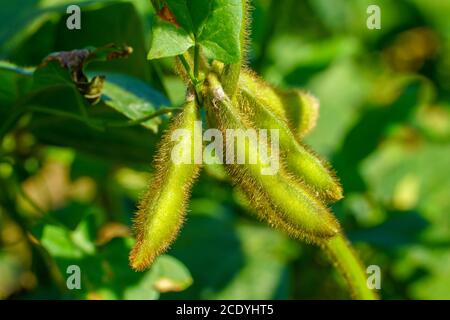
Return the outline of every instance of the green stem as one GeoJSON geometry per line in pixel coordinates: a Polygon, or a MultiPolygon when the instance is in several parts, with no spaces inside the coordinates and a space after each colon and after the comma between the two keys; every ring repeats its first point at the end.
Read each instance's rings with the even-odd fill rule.
{"type": "MultiPolygon", "coordinates": [[[[196,98],[199,105],[203,104],[202,103],[201,86],[202,82],[195,76],[190,66],[184,55],[177,55],[180,60],[193,85],[196,98]]],[[[194,70],[197,69],[197,74],[198,72],[199,65],[200,61],[199,60],[199,49],[196,49],[198,52],[196,52],[194,59],[194,70]]],[[[198,47],[196,44],[196,48],[198,47]]]]}
{"type": "Polygon", "coordinates": [[[200,52],[200,48],[198,44],[196,44],[194,48],[194,78],[198,80],[199,78],[199,66],[200,52]]]}
{"type": "Polygon", "coordinates": [[[378,294],[367,286],[367,276],[363,266],[353,248],[343,234],[340,234],[322,243],[323,248],[328,254],[340,273],[342,274],[351,290],[352,298],[360,300],[374,300],[378,299],[378,294]]]}
{"type": "Polygon", "coordinates": [[[189,64],[184,55],[178,55],[178,57],[180,60],[183,66],[191,81],[195,86],[196,79],[189,64]]]}

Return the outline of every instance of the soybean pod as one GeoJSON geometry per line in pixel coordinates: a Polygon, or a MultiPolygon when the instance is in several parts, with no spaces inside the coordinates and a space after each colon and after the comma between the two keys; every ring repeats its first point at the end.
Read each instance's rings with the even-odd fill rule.
{"type": "Polygon", "coordinates": [[[319,114],[320,105],[318,99],[304,90],[296,89],[281,90],[273,87],[260,78],[250,70],[244,68],[240,71],[239,86],[241,92],[245,92],[253,97],[281,119],[286,122],[297,138],[304,138],[316,125],[319,114]]]}
{"type": "Polygon", "coordinates": [[[161,141],[157,154],[154,159],[155,173],[149,184],[148,188],[140,202],[139,207],[134,223],[134,230],[136,234],[136,243],[130,254],[130,264],[136,270],[142,270],[149,266],[159,254],[163,253],[173,241],[182,225],[191,188],[199,172],[200,165],[195,163],[195,152],[199,152],[194,143],[200,134],[201,142],[201,128],[197,128],[199,117],[197,105],[193,96],[189,96],[183,110],[174,119],[161,141]],[[179,142],[174,138],[182,138],[179,142]]]}
{"type": "Polygon", "coordinates": [[[331,202],[336,201],[342,198],[342,189],[337,179],[327,163],[318,157],[297,139],[286,122],[281,117],[282,111],[278,100],[273,96],[268,95],[263,99],[260,98],[261,92],[253,92],[255,88],[247,85],[241,87],[240,93],[237,98],[237,106],[240,112],[249,116],[252,120],[254,126],[259,128],[274,129],[279,130],[280,148],[283,152],[283,160],[286,165],[286,169],[299,179],[301,184],[311,191],[314,195],[327,202],[331,202]]]}
{"type": "MultiPolygon", "coordinates": [[[[339,224],[329,210],[303,186],[295,182],[293,178],[281,168],[277,174],[262,174],[264,166],[263,162],[259,161],[254,164],[245,163],[238,164],[234,162],[226,164],[226,168],[233,182],[243,190],[250,203],[263,218],[276,227],[291,234],[299,234],[306,239],[316,243],[318,239],[325,239],[336,235],[340,229],[339,224]]],[[[248,121],[243,113],[239,112],[225,93],[222,87],[214,75],[208,75],[208,90],[206,103],[207,113],[211,123],[217,124],[223,135],[228,137],[227,133],[229,129],[244,131],[251,128],[248,121]]],[[[237,152],[236,157],[249,158],[253,155],[258,159],[262,159],[259,146],[254,143],[247,143],[244,148],[237,148],[233,146],[234,142],[227,139],[226,146],[227,160],[229,151],[237,152]]]]}

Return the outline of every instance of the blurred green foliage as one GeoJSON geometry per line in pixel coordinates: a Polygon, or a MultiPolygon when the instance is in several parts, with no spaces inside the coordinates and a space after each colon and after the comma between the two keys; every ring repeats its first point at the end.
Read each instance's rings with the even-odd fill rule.
{"type": "MultiPolygon", "coordinates": [[[[292,240],[260,223],[249,213],[240,195],[227,184],[219,167],[207,167],[194,189],[187,221],[172,249],[145,273],[135,273],[129,268],[127,255],[132,242],[130,227],[137,200],[153,171],[149,166],[158,140],[169,118],[163,116],[141,126],[97,129],[74,117],[82,117],[83,107],[93,118],[118,121],[135,120],[163,107],[178,107],[184,96],[183,85],[174,72],[172,59],[146,61],[151,28],[155,15],[148,0],[117,1],[17,0],[2,4],[0,15],[0,59],[6,61],[0,63],[0,128],[6,128],[0,147],[0,298],[179,299],[246,299],[349,298],[344,283],[318,249],[292,240]],[[65,74],[48,66],[33,75],[33,70],[51,52],[101,46],[112,43],[132,45],[134,52],[129,58],[107,62],[92,62],[87,69],[87,75],[106,75],[104,94],[98,105],[87,106],[65,74]],[[72,117],[58,117],[44,112],[23,116],[12,132],[9,122],[25,103],[70,113],[72,117]],[[66,6],[71,3],[82,7],[82,30],[66,29],[66,6]],[[82,271],[82,290],[67,290],[66,283],[68,265],[79,265],[82,271]],[[59,79],[54,87],[47,82],[53,77],[59,79]]],[[[274,84],[284,87],[304,87],[318,97],[321,103],[319,124],[306,142],[333,163],[345,189],[345,198],[332,207],[367,265],[379,265],[382,271],[381,297],[387,299],[450,299],[450,29],[450,2],[438,0],[335,0],[252,0],[252,29],[248,53],[249,65],[274,84]],[[381,31],[366,28],[367,6],[375,3],[381,7],[381,31]]]]}

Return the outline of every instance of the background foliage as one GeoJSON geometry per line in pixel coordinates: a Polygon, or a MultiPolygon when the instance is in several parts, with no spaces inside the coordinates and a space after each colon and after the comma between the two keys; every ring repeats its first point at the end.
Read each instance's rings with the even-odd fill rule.
{"type": "MultiPolygon", "coordinates": [[[[179,107],[184,97],[184,86],[174,73],[172,58],[147,62],[151,28],[155,15],[148,0],[114,1],[17,0],[3,3],[0,13],[0,66],[0,132],[2,136],[0,155],[0,298],[179,299],[245,298],[249,299],[348,298],[344,282],[317,248],[298,243],[256,221],[218,168],[207,166],[194,190],[187,222],[174,246],[148,272],[136,273],[129,268],[127,256],[131,244],[130,227],[136,201],[153,172],[149,166],[157,142],[169,119],[166,115],[140,126],[98,129],[103,123],[87,123],[81,110],[85,107],[91,117],[109,120],[137,119],[163,107],[179,107]],[[91,107],[79,94],[68,76],[50,65],[33,73],[33,69],[51,52],[101,46],[112,43],[132,45],[134,52],[128,59],[88,64],[88,75],[107,75],[101,103],[91,107]],[[82,30],[72,32],[66,28],[66,8],[69,3],[82,6],[82,30]],[[64,116],[38,112],[21,116],[13,131],[9,130],[11,115],[30,103],[41,108],[66,112],[64,116]],[[82,290],[68,291],[65,286],[66,268],[72,264],[80,265],[82,272],[82,290]]],[[[381,296],[386,299],[450,299],[450,147],[450,2],[436,0],[371,1],[361,0],[284,0],[280,1],[254,0],[248,64],[274,84],[284,87],[305,87],[321,100],[319,124],[307,141],[318,152],[332,161],[344,186],[346,198],[332,207],[366,264],[380,265],[382,272],[381,296]],[[366,7],[378,3],[382,13],[382,30],[366,29],[366,7]]]]}

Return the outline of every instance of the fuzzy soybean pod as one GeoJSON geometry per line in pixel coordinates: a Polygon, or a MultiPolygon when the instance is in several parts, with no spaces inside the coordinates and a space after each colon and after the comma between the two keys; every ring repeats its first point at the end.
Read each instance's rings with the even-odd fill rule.
{"type": "Polygon", "coordinates": [[[240,112],[249,116],[252,120],[255,127],[270,129],[277,129],[279,132],[279,141],[282,152],[282,158],[285,163],[287,171],[290,172],[300,180],[301,184],[311,191],[314,195],[327,202],[333,202],[342,198],[342,189],[334,174],[327,163],[318,157],[298,140],[290,129],[287,123],[273,110],[273,106],[267,108],[267,103],[251,90],[241,87],[241,91],[237,98],[237,105],[240,112]]]}
{"type": "Polygon", "coordinates": [[[279,96],[281,97],[286,114],[287,120],[288,118],[294,133],[298,138],[302,139],[315,128],[319,115],[320,104],[318,99],[306,91],[299,89],[291,89],[284,91],[279,91],[279,96]]]}
{"type": "Polygon", "coordinates": [[[142,270],[151,265],[156,257],[165,251],[175,238],[183,222],[188,199],[194,182],[199,173],[200,165],[195,162],[195,155],[199,147],[196,143],[200,143],[200,153],[202,148],[201,141],[201,130],[198,126],[199,115],[197,106],[193,97],[189,97],[183,109],[173,120],[168,130],[164,135],[154,160],[155,173],[151,180],[147,190],[141,200],[134,224],[134,229],[136,236],[136,243],[130,254],[130,264],[134,270],[142,270]]]}
{"type": "Polygon", "coordinates": [[[240,90],[249,94],[269,109],[276,115],[286,122],[297,137],[302,138],[306,136],[316,125],[319,114],[319,100],[304,90],[296,89],[283,90],[275,89],[251,71],[244,68],[241,72],[239,80],[239,84],[240,90]]]}
{"type": "MultiPolygon", "coordinates": [[[[264,174],[265,163],[261,161],[252,164],[248,162],[240,163],[227,161],[226,169],[234,184],[242,189],[250,203],[256,210],[259,215],[275,227],[292,234],[300,234],[302,238],[315,242],[319,239],[326,239],[337,234],[340,229],[339,224],[330,211],[317,199],[313,196],[300,184],[295,182],[293,177],[286,173],[282,167],[274,174],[264,174]]],[[[208,89],[206,102],[207,114],[210,123],[217,125],[223,136],[227,137],[225,145],[225,151],[228,161],[230,152],[237,158],[249,159],[253,156],[257,159],[263,159],[261,145],[248,141],[243,148],[236,147],[234,138],[230,139],[229,131],[243,133],[252,128],[244,114],[239,111],[225,93],[222,87],[215,77],[210,75],[208,79],[208,89]]],[[[266,145],[267,149],[273,147],[266,145]]]]}

